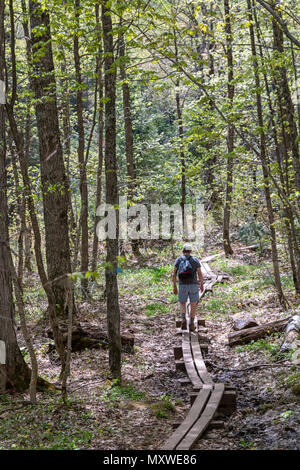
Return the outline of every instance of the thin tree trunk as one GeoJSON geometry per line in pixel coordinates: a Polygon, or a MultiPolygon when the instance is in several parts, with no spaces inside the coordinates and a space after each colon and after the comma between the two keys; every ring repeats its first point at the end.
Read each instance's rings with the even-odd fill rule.
{"type": "MultiPolygon", "coordinates": [[[[0,215],[1,213],[0,222],[0,340],[4,341],[6,350],[6,364],[0,367],[1,383],[3,389],[10,388],[19,391],[23,391],[27,389],[30,379],[30,371],[23,358],[17,343],[15,330],[14,319],[15,314],[12,293],[12,283],[8,251],[9,244],[7,202],[6,187],[6,153],[5,130],[5,97],[1,95],[0,100],[0,215]]],[[[5,82],[5,31],[4,26],[5,4],[4,0],[0,0],[0,81],[5,82]]]]}
{"type": "MultiPolygon", "coordinates": [[[[295,173],[295,181],[296,191],[299,192],[300,184],[300,162],[298,142],[298,136],[294,113],[294,107],[289,86],[286,67],[282,65],[276,66],[274,71],[276,79],[276,91],[279,105],[282,111],[281,122],[285,129],[287,143],[288,147],[287,150],[291,152],[294,171],[295,173]]],[[[275,51],[280,55],[284,53],[284,42],[282,29],[275,19],[272,20],[273,34],[273,43],[275,51]]],[[[298,201],[300,201],[300,197],[298,196],[298,201]]],[[[280,17],[280,12],[277,13],[280,17]]]]}
{"type": "Polygon", "coordinates": [[[300,132],[300,97],[298,83],[298,77],[297,66],[295,58],[294,46],[292,42],[291,41],[292,60],[294,73],[295,83],[295,87],[297,100],[297,104],[298,124],[298,135],[300,132]]]}
{"type": "MultiPolygon", "coordinates": [[[[225,255],[226,257],[233,254],[233,251],[230,242],[230,224],[233,180],[234,150],[234,128],[229,122],[227,134],[227,170],[225,202],[223,220],[223,243],[225,255]]],[[[229,104],[229,112],[231,113],[233,107],[234,91],[235,93],[233,82],[234,77],[233,66],[233,55],[232,44],[233,40],[231,22],[231,16],[229,0],[224,0],[225,25],[226,45],[227,67],[228,71],[227,96],[229,104]]],[[[233,118],[230,115],[229,121],[233,118]]]]}
{"type": "Polygon", "coordinates": [[[71,275],[67,281],[67,286],[68,292],[67,296],[68,304],[68,321],[67,338],[66,361],[65,369],[63,374],[62,381],[62,397],[65,405],[67,401],[67,380],[70,373],[71,356],[72,348],[72,339],[73,317],[73,283],[71,275]]]}
{"type": "MultiPolygon", "coordinates": [[[[264,80],[272,128],[272,132],[275,145],[276,160],[277,162],[281,187],[286,196],[289,194],[289,184],[287,171],[285,175],[282,166],[281,154],[279,140],[277,132],[275,112],[273,107],[268,79],[265,71],[266,67],[262,46],[262,36],[260,30],[256,12],[254,8],[254,17],[256,28],[256,32],[259,45],[260,57],[261,61],[264,66],[263,71],[264,80]]],[[[294,230],[294,221],[292,212],[290,208],[283,199],[283,213],[282,213],[288,239],[288,248],[294,284],[296,292],[300,292],[300,265],[299,248],[296,239],[296,233],[294,230]]],[[[285,134],[284,125],[282,128],[284,154],[286,153],[285,134]]],[[[286,155],[286,162],[289,157],[286,155]]],[[[279,196],[280,198],[280,192],[278,192],[279,196]]]]}
{"type": "MultiPolygon", "coordinates": [[[[95,7],[95,11],[97,32],[98,44],[97,67],[97,74],[98,86],[99,100],[98,123],[98,162],[97,177],[96,200],[96,209],[100,205],[101,201],[102,187],[102,178],[103,156],[103,132],[104,128],[103,111],[103,88],[102,65],[102,58],[103,54],[102,45],[102,40],[100,32],[99,13],[99,6],[98,3],[95,7]]],[[[99,216],[95,216],[93,235],[92,263],[92,272],[95,272],[97,268],[97,263],[98,249],[99,241],[97,235],[97,225],[99,220],[99,216]]]]}
{"type": "Polygon", "coordinates": [[[9,247],[8,248],[8,255],[11,273],[14,285],[17,304],[18,311],[20,319],[22,335],[23,335],[25,342],[27,348],[30,356],[31,366],[31,372],[29,388],[30,398],[31,404],[36,404],[37,402],[36,394],[38,377],[38,364],[32,341],[31,336],[27,327],[24,307],[23,298],[23,288],[22,283],[15,270],[11,254],[9,247]]]}
{"type": "MultiPolygon", "coordinates": [[[[102,22],[105,58],[104,62],[105,72],[105,164],[106,186],[106,203],[114,205],[118,205],[118,189],[117,172],[116,149],[116,110],[115,106],[116,96],[116,74],[114,62],[113,34],[111,14],[111,10],[104,3],[102,6],[102,22]]],[[[105,272],[107,304],[107,317],[109,348],[109,364],[112,376],[115,379],[121,380],[121,350],[120,327],[120,315],[118,295],[117,270],[118,242],[118,229],[115,239],[108,238],[106,243],[107,249],[107,254],[106,258],[107,266],[105,272]]]]}
{"type": "Polygon", "coordinates": [[[180,96],[178,88],[180,84],[179,79],[176,84],[177,90],[175,95],[176,103],[176,108],[178,124],[178,130],[180,150],[181,177],[181,205],[182,215],[183,227],[186,227],[185,215],[186,193],[186,170],[185,157],[183,145],[184,134],[182,116],[182,107],[180,103],[180,96]]]}
{"type": "MultiPolygon", "coordinates": [[[[127,184],[128,192],[128,198],[129,202],[133,202],[134,198],[136,195],[136,176],[135,172],[133,131],[131,107],[131,102],[130,89],[126,79],[126,71],[125,67],[126,49],[125,36],[123,30],[119,37],[119,47],[120,69],[120,76],[122,83],[123,113],[124,119],[125,141],[125,146],[127,169],[127,176],[128,180],[127,184]]],[[[141,253],[139,247],[139,240],[131,240],[131,245],[133,253],[138,260],[141,258],[141,253]]],[[[120,23],[120,27],[122,27],[122,17],[120,23]]]]}
{"type": "MultiPolygon", "coordinates": [[[[76,80],[77,84],[77,93],[76,97],[77,109],[78,144],[77,150],[80,172],[80,185],[81,205],[80,218],[81,240],[81,262],[80,269],[82,273],[88,272],[88,194],[86,168],[84,154],[84,134],[83,111],[83,98],[81,66],[78,33],[80,26],[80,0],[75,0],[75,20],[77,28],[74,35],[74,56],[76,80]]],[[[84,277],[81,281],[81,285],[84,296],[87,294],[88,280],[84,277]]]]}
{"type": "MultiPolygon", "coordinates": [[[[64,51],[63,46],[60,46],[60,51],[62,55],[62,63],[61,67],[62,79],[61,88],[62,86],[61,98],[62,116],[63,150],[64,160],[66,163],[66,174],[68,186],[70,186],[70,168],[71,148],[70,133],[71,135],[70,122],[70,110],[69,101],[70,99],[68,83],[68,79],[66,75],[67,71],[67,67],[66,58],[64,51]]],[[[70,233],[72,245],[74,251],[75,243],[76,223],[74,213],[72,201],[72,195],[71,191],[68,191],[69,210],[70,218],[70,233]]]]}
{"type": "Polygon", "coordinates": [[[258,121],[260,128],[260,156],[262,165],[264,182],[264,188],[269,222],[269,226],[271,237],[272,257],[274,273],[275,285],[280,303],[284,304],[284,295],[282,289],[279,268],[278,253],[277,249],[276,234],[274,223],[275,222],[270,192],[268,172],[268,158],[266,150],[266,142],[264,130],[264,124],[262,110],[262,106],[260,90],[260,79],[258,69],[258,62],[256,52],[255,36],[254,31],[253,23],[251,0],[247,0],[249,22],[250,40],[251,38],[252,61],[255,80],[257,113],[258,121]]]}

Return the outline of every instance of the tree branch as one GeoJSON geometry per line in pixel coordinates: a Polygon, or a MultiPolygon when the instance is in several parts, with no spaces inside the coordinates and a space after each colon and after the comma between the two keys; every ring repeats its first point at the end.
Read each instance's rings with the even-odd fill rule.
{"type": "Polygon", "coordinates": [[[268,3],[263,0],[257,0],[258,3],[269,12],[280,25],[281,26],[283,31],[288,38],[299,48],[300,48],[300,42],[295,36],[291,34],[287,27],[286,23],[273,9],[268,3]]]}

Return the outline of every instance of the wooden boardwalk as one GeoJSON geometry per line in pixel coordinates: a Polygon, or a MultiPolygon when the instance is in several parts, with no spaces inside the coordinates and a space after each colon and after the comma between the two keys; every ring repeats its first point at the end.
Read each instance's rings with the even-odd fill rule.
{"type": "MultiPolygon", "coordinates": [[[[189,450],[203,434],[211,423],[219,411],[225,414],[232,412],[235,408],[236,400],[235,392],[231,390],[225,390],[225,385],[222,383],[214,383],[209,373],[206,368],[203,352],[207,350],[207,345],[208,339],[200,331],[192,332],[188,330],[178,330],[181,334],[181,346],[174,348],[175,363],[178,370],[184,370],[189,378],[183,382],[186,383],[191,382],[195,393],[191,394],[192,405],[186,417],[170,437],[166,440],[161,448],[163,450],[189,450]]],[[[225,274],[216,275],[206,263],[218,255],[210,257],[206,258],[201,261],[201,267],[204,280],[204,290],[199,297],[203,297],[206,293],[211,291],[214,284],[221,282],[229,276],[225,274]]],[[[205,326],[205,320],[198,320],[197,326],[205,326]]],[[[176,327],[181,326],[181,321],[176,321],[176,327]]],[[[189,323],[187,318],[187,329],[189,323]]]]}

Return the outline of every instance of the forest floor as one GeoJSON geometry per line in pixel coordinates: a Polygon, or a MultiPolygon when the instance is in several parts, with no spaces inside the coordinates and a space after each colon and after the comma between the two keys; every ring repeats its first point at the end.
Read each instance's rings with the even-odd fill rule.
{"type": "MultiPolygon", "coordinates": [[[[24,405],[22,401],[28,399],[27,394],[0,395],[0,449],[63,449],[148,450],[159,449],[173,430],[173,424],[183,420],[190,406],[188,386],[181,386],[178,379],[185,375],[175,370],[173,347],[178,341],[176,337],[175,318],[179,318],[179,310],[172,289],[171,278],[173,255],[158,248],[149,255],[142,268],[133,260],[123,270],[119,277],[121,320],[121,331],[135,334],[134,354],[124,354],[122,367],[123,381],[121,386],[109,381],[108,352],[102,349],[86,350],[72,354],[68,406],[63,404],[59,392],[38,394],[38,405],[24,405]]],[[[248,345],[231,348],[227,347],[227,334],[232,331],[231,315],[239,312],[251,314],[260,324],[288,316],[291,312],[284,311],[278,303],[270,274],[271,259],[250,251],[237,254],[229,259],[219,258],[209,264],[215,272],[228,272],[231,280],[214,286],[213,292],[205,296],[198,309],[198,315],[205,318],[211,343],[208,356],[208,369],[214,380],[229,383],[237,388],[237,411],[229,417],[224,418],[225,429],[207,431],[195,446],[195,449],[300,449],[300,399],[291,392],[291,386],[300,382],[300,370],[290,362],[290,354],[278,354],[282,335],[278,334],[248,345]],[[255,364],[268,364],[262,367],[240,371],[255,364]]],[[[46,305],[42,289],[38,289],[38,277],[29,273],[26,298],[30,304],[28,320],[34,333],[34,342],[38,357],[40,375],[53,383],[57,382],[60,370],[58,363],[47,353],[49,342],[43,323],[39,321],[46,305]]],[[[93,302],[79,302],[78,321],[105,326],[105,304],[101,296],[101,289],[95,287],[93,302]]],[[[291,276],[282,265],[284,290],[292,307],[296,309],[298,302],[294,296],[291,276]]],[[[221,251],[221,247],[216,246],[208,248],[203,256],[221,251]]],[[[24,346],[23,339],[19,334],[19,345],[24,346]]],[[[24,356],[28,360],[27,351],[23,348],[24,356]]]]}

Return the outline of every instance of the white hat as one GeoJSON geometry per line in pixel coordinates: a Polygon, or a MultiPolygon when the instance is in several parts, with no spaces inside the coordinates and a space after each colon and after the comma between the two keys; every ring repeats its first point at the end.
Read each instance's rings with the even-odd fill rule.
{"type": "Polygon", "coordinates": [[[192,251],[193,249],[191,244],[187,243],[185,244],[184,245],[182,251],[192,251]]]}

